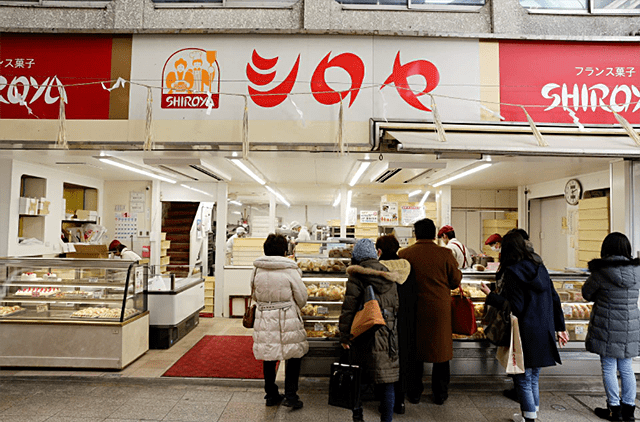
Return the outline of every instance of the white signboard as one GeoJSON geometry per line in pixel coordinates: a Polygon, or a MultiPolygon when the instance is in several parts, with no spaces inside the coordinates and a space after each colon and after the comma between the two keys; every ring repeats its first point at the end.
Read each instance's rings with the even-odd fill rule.
{"type": "Polygon", "coordinates": [[[378,223],[378,211],[369,211],[361,210],[360,213],[360,222],[363,223],[378,223]]]}
{"type": "Polygon", "coordinates": [[[381,203],[380,221],[380,225],[385,226],[389,226],[398,225],[398,206],[397,202],[385,202],[381,203]]]}
{"type": "MultiPolygon", "coordinates": [[[[383,118],[411,120],[432,118],[430,93],[435,96],[439,114],[444,121],[480,121],[480,90],[479,41],[474,39],[407,38],[375,36],[344,36],[200,34],[171,36],[142,34],[133,36],[131,81],[154,82],[153,118],[159,120],[242,120],[245,99],[237,95],[248,95],[249,117],[253,120],[285,120],[334,121],[342,99],[345,121],[367,122],[372,116],[383,118]]],[[[147,88],[131,84],[129,113],[132,120],[144,120],[146,116],[147,88]]]]}
{"type": "Polygon", "coordinates": [[[426,217],[425,210],[423,206],[401,206],[401,224],[404,226],[412,225],[413,223],[426,217]]]}

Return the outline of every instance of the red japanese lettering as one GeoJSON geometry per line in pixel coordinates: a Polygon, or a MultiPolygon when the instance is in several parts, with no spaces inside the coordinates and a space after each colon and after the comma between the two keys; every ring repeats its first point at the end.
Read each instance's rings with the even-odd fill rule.
{"type": "Polygon", "coordinates": [[[396,56],[392,73],[386,80],[380,89],[390,84],[394,84],[399,94],[404,101],[413,107],[417,109],[430,112],[432,110],[421,103],[418,97],[425,95],[435,89],[439,82],[439,73],[435,65],[428,61],[424,60],[418,60],[401,65],[400,58],[400,51],[396,56]],[[424,77],[426,84],[425,90],[416,94],[409,86],[408,78],[417,75],[424,77]]]}
{"type": "MultiPolygon", "coordinates": [[[[300,60],[300,54],[298,57],[292,69],[286,79],[274,88],[268,91],[260,91],[249,86],[248,89],[250,96],[255,104],[262,107],[274,107],[284,102],[292,90],[297,77],[300,60]]],[[[247,64],[246,70],[246,74],[250,82],[256,85],[261,86],[267,85],[274,80],[276,71],[268,73],[261,73],[255,70],[253,66],[262,71],[267,71],[274,68],[279,58],[267,59],[262,58],[254,49],[252,56],[252,62],[247,64]]]]}
{"type": "Polygon", "coordinates": [[[322,104],[326,105],[330,105],[338,103],[348,95],[351,94],[349,107],[353,104],[361,88],[364,77],[365,67],[361,58],[354,54],[350,53],[344,53],[337,56],[329,61],[330,51],[322,60],[314,72],[311,81],[311,90],[315,99],[322,104]],[[338,92],[329,87],[325,78],[325,71],[332,67],[338,67],[344,69],[349,75],[351,79],[351,89],[338,92]]]}

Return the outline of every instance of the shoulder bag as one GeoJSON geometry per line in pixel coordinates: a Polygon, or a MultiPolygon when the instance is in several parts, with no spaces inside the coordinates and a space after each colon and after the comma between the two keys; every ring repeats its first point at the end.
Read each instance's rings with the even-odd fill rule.
{"type": "Polygon", "coordinates": [[[459,289],[459,293],[451,297],[451,308],[452,330],[453,334],[466,335],[473,335],[477,330],[477,326],[475,318],[475,312],[473,303],[469,298],[465,298],[461,286],[459,289]]]}
{"type": "Polygon", "coordinates": [[[382,325],[386,326],[386,322],[382,314],[381,309],[377,300],[372,286],[368,284],[364,294],[364,303],[362,309],[356,313],[351,326],[351,331],[352,339],[357,337],[377,325],[382,325]]]}
{"type": "Polygon", "coordinates": [[[252,286],[250,300],[249,298],[249,303],[244,313],[242,321],[243,327],[248,328],[253,328],[255,320],[256,304],[252,304],[252,299],[254,294],[255,288],[254,282],[255,270],[254,271],[251,281],[252,286]]]}
{"type": "Polygon", "coordinates": [[[334,362],[331,366],[328,405],[335,406],[352,410],[356,408],[360,400],[361,382],[361,368],[357,365],[353,365],[350,358],[351,352],[346,350],[341,353],[348,356],[345,363],[345,359],[340,359],[340,362],[334,362]]]}
{"type": "Polygon", "coordinates": [[[486,338],[493,344],[497,346],[504,346],[509,347],[511,342],[511,316],[510,305],[508,301],[505,301],[501,309],[486,304],[486,312],[483,318],[482,323],[487,326],[484,328],[486,338]]]}

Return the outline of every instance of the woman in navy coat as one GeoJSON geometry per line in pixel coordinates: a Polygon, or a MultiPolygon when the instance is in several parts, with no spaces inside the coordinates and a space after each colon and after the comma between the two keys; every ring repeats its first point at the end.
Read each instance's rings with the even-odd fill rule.
{"type": "Polygon", "coordinates": [[[544,265],[536,261],[526,246],[524,238],[518,233],[508,233],[503,239],[501,254],[501,269],[503,273],[503,290],[500,295],[489,291],[486,285],[481,287],[488,296],[486,303],[501,309],[505,301],[509,302],[513,315],[517,317],[522,341],[525,370],[525,374],[516,374],[514,378],[523,416],[527,422],[535,420],[539,406],[539,396],[538,381],[541,368],[555,365],[561,363],[556,341],[556,332],[561,346],[568,342],[568,335],[565,330],[564,318],[559,297],[544,265]]]}

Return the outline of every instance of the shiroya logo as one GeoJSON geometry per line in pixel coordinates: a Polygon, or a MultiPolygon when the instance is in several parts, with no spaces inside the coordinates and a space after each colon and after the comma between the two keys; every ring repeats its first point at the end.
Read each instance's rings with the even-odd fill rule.
{"type": "Polygon", "coordinates": [[[161,108],[172,109],[205,109],[210,107],[219,108],[220,78],[220,69],[217,59],[217,51],[194,48],[185,48],[172,54],[165,63],[162,74],[163,86],[161,104],[161,108]]]}

